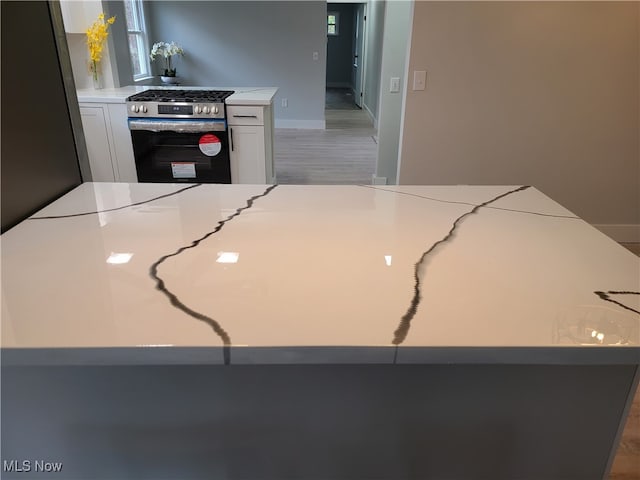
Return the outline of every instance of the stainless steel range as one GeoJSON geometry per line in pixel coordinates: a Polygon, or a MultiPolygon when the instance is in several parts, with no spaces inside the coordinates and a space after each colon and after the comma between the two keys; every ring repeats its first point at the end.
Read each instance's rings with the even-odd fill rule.
{"type": "Polygon", "coordinates": [[[225,119],[224,100],[234,92],[230,91],[196,90],[148,90],[126,98],[129,117],[140,118],[196,118],[225,119]]]}
{"type": "Polygon", "coordinates": [[[126,102],[139,182],[183,182],[206,183],[231,183],[231,178],[225,104],[224,100],[235,92],[231,91],[165,89],[151,89],[129,97],[126,102]]]}

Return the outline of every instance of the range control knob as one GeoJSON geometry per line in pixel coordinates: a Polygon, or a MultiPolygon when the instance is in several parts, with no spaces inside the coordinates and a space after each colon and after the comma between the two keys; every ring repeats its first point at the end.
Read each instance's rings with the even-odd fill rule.
{"type": "Polygon", "coordinates": [[[138,113],[139,109],[139,107],[138,106],[134,104],[135,105],[131,105],[130,110],[134,113],[138,113]]]}
{"type": "Polygon", "coordinates": [[[148,110],[146,106],[144,104],[141,108],[141,109],[143,113],[147,113],[148,110]]]}
{"type": "Polygon", "coordinates": [[[195,113],[198,114],[202,113],[202,107],[198,105],[196,105],[194,109],[195,113]]]}
{"type": "Polygon", "coordinates": [[[203,111],[205,114],[209,114],[210,110],[210,107],[206,106],[203,107],[203,111]]]}
{"type": "Polygon", "coordinates": [[[219,112],[219,108],[216,106],[215,105],[212,109],[212,113],[214,114],[218,114],[219,112]]]}

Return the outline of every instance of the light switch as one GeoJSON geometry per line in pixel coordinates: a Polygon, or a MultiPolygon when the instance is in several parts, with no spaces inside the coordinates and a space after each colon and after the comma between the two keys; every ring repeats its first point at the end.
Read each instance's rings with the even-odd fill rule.
{"type": "Polygon", "coordinates": [[[426,71],[414,71],[413,85],[413,89],[414,91],[419,90],[425,90],[426,82],[426,71]]]}
{"type": "Polygon", "coordinates": [[[312,57],[313,55],[313,60],[316,61],[319,59],[319,52],[315,51],[314,50],[312,57]]]}
{"type": "Polygon", "coordinates": [[[400,78],[398,77],[391,77],[390,82],[390,92],[393,93],[399,92],[400,84],[400,78]]]}

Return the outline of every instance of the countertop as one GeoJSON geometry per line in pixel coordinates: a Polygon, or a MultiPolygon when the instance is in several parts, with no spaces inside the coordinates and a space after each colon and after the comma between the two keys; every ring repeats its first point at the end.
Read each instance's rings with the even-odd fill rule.
{"type": "Polygon", "coordinates": [[[236,93],[226,98],[225,103],[228,105],[270,105],[278,89],[274,87],[221,87],[217,86],[207,87],[177,86],[168,87],[166,86],[128,86],[117,88],[107,88],[98,90],[88,89],[81,89],[77,90],[77,95],[79,103],[124,103],[129,96],[150,89],[183,89],[232,90],[236,93]]]}
{"type": "Polygon", "coordinates": [[[349,363],[640,363],[640,259],[531,186],[298,186],[84,183],[2,235],[2,360],[10,364],[349,363]]]}

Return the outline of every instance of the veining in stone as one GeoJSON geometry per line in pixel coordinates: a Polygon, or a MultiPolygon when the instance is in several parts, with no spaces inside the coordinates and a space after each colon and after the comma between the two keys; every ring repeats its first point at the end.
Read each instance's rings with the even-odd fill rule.
{"type": "Polygon", "coordinates": [[[224,219],[219,221],[215,229],[207,233],[198,239],[192,241],[190,245],[184,246],[172,253],[161,257],[151,265],[149,272],[150,276],[155,280],[157,289],[161,291],[169,300],[172,305],[187,314],[196,319],[204,322],[210,326],[223,342],[223,352],[224,362],[227,366],[230,362],[230,352],[231,338],[219,322],[211,317],[196,311],[186,305],[172,292],[167,288],[164,281],[158,274],[158,268],[165,260],[178,255],[188,249],[197,247],[202,241],[219,232],[229,221],[238,216],[245,210],[251,208],[256,200],[269,194],[278,185],[271,185],[262,194],[256,195],[248,199],[246,206],[238,208],[233,214],[224,219]]]}
{"type": "Polygon", "coordinates": [[[594,293],[600,298],[605,301],[615,304],[627,310],[640,314],[640,311],[628,306],[621,302],[610,297],[613,295],[640,295],[640,292],[628,291],[609,291],[605,292],[601,291],[595,291],[594,293]]]}
{"type": "MultiPolygon", "coordinates": [[[[445,200],[427,196],[406,192],[399,191],[367,185],[358,185],[358,186],[386,192],[415,197],[442,203],[475,206],[475,204],[469,202],[449,200],[445,200]]],[[[505,207],[486,206],[485,208],[512,212],[528,214],[547,217],[581,220],[580,217],[569,215],[558,215],[539,212],[535,212],[524,210],[504,208],[505,207]]]]}
{"type": "Polygon", "coordinates": [[[408,334],[412,320],[416,314],[422,298],[421,285],[421,268],[428,256],[439,246],[449,241],[453,236],[460,223],[468,216],[477,213],[478,210],[500,199],[517,192],[530,188],[529,186],[522,186],[513,190],[506,192],[478,205],[475,205],[473,209],[457,218],[454,222],[449,232],[440,240],[436,242],[424,252],[414,266],[414,277],[415,281],[414,288],[414,293],[411,301],[406,313],[402,317],[398,328],[394,331],[393,345],[400,345],[406,338],[408,334]]]}
{"type": "Polygon", "coordinates": [[[183,192],[187,190],[201,186],[203,184],[197,183],[184,188],[146,200],[125,205],[108,209],[73,214],[31,217],[26,220],[54,219],[65,218],[69,218],[104,213],[116,211],[149,203],[153,201],[169,197],[183,192]]]}

